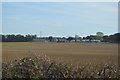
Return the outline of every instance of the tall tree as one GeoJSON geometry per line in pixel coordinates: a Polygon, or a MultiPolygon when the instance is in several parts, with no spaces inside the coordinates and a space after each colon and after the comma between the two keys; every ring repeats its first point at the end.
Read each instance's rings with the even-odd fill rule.
{"type": "Polygon", "coordinates": [[[75,39],[72,37],[68,37],[67,39],[70,43],[71,41],[71,40],[75,39]]]}
{"type": "Polygon", "coordinates": [[[52,36],[48,36],[50,37],[48,38],[51,43],[53,38],[52,36]]]}

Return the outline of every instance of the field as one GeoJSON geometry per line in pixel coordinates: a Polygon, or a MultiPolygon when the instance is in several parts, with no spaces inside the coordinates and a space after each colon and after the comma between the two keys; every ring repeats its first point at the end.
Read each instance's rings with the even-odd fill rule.
{"type": "Polygon", "coordinates": [[[117,44],[107,43],[48,43],[32,42],[3,42],[2,47],[2,58],[3,62],[8,62],[17,59],[23,58],[28,56],[37,55],[46,55],[52,59],[57,61],[59,62],[63,62],[78,65],[83,65],[88,64],[88,63],[93,65],[94,64],[100,64],[106,62],[111,61],[112,64],[117,64],[118,49],[118,45],[117,44]]]}
{"type": "Polygon", "coordinates": [[[118,78],[118,68],[117,64],[118,60],[118,46],[117,44],[107,43],[50,43],[30,42],[4,42],[2,45],[2,57],[3,61],[2,68],[2,77],[5,78],[118,78]]]}

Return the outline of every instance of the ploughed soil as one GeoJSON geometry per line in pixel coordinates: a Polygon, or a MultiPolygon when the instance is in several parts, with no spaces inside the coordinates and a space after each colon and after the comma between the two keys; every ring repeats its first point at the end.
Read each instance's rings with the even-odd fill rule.
{"type": "Polygon", "coordinates": [[[76,64],[74,65],[80,64],[84,65],[89,63],[90,64],[99,64],[110,61],[113,64],[117,64],[118,54],[118,44],[108,43],[62,43],[44,42],[46,43],[42,42],[3,42],[2,45],[2,62],[7,62],[12,61],[16,59],[20,59],[25,57],[37,55],[46,55],[52,59],[57,61],[59,62],[63,62],[67,63],[76,64]]]}

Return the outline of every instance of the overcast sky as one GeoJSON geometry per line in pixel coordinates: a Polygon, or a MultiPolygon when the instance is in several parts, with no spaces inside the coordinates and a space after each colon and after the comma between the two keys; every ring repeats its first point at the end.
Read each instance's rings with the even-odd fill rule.
{"type": "Polygon", "coordinates": [[[73,36],[76,34],[83,37],[89,35],[94,34],[99,31],[102,32],[104,32],[106,34],[113,34],[117,32],[118,32],[118,3],[116,2],[28,2],[21,2],[23,3],[17,2],[7,2],[9,3],[4,3],[0,4],[1,6],[2,4],[2,10],[3,16],[2,20],[3,34],[25,34],[23,35],[30,34],[37,34],[39,37],[40,33],[41,32],[42,32],[42,36],[65,36],[65,37],[69,36],[73,36]]]}

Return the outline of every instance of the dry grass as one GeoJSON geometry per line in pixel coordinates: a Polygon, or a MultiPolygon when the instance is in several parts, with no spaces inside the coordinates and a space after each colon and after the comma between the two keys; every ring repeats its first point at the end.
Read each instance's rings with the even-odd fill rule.
{"type": "Polygon", "coordinates": [[[3,42],[3,46],[2,47],[3,51],[2,56],[3,62],[6,62],[19,58],[19,59],[22,58],[29,56],[31,56],[33,54],[44,54],[51,58],[52,59],[53,59],[59,62],[59,61],[62,62],[69,63],[77,65],[77,64],[82,65],[80,64],[84,65],[88,64],[88,63],[93,65],[94,64],[100,64],[110,60],[111,60],[111,63],[116,65],[117,63],[118,50],[118,46],[117,44],[107,43],[48,43],[32,42],[3,42]]]}

